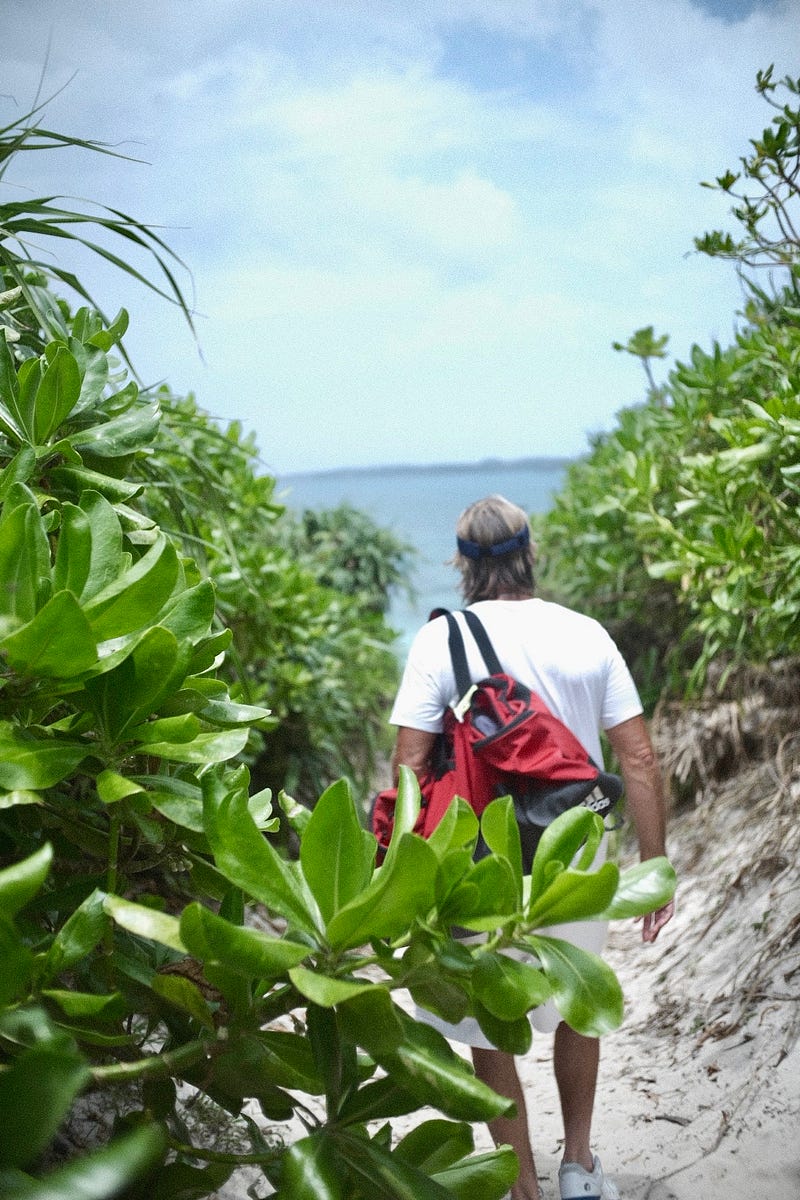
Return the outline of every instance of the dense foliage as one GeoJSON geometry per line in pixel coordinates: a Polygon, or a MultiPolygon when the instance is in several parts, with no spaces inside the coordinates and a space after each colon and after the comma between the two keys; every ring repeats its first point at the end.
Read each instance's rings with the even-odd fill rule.
{"type": "MultiPolygon", "coordinates": [[[[332,779],[347,773],[364,803],[378,758],[386,751],[385,712],[398,675],[392,633],[383,620],[390,593],[407,569],[408,549],[363,514],[348,510],[314,516],[330,530],[324,539],[310,531],[298,537],[298,525],[275,499],[275,480],[261,465],[254,440],[234,422],[224,431],[199,408],[192,397],[177,397],[165,386],[148,398],[161,420],[151,422],[148,453],[117,455],[118,470],[131,470],[132,479],[145,484],[137,503],[181,550],[192,557],[203,576],[214,580],[217,624],[234,632],[224,672],[250,702],[268,705],[277,720],[250,743],[251,764],[262,785],[289,787],[298,798],[309,804],[332,779]]],[[[90,298],[85,286],[55,257],[33,251],[43,239],[56,239],[62,248],[75,241],[108,259],[156,294],[181,306],[191,326],[191,316],[175,273],[183,265],[151,228],[118,211],[94,206],[87,211],[64,206],[54,197],[0,202],[0,322],[18,357],[37,357],[53,338],[67,342],[72,332],[69,308],[50,288],[65,284],[79,297],[90,298]],[[144,260],[136,266],[109,244],[113,240],[144,260]]],[[[70,145],[102,153],[115,153],[99,143],[68,138],[34,123],[38,110],[0,130],[0,181],[16,156],[70,145]]],[[[125,320],[115,324],[116,345],[124,357],[125,320]]]]}
{"type": "MultiPolygon", "coordinates": [[[[765,191],[764,201],[745,200],[733,213],[745,224],[746,238],[724,243],[747,265],[757,240],[762,256],[772,254],[771,265],[788,267],[788,282],[769,294],[751,283],[745,322],[731,347],[693,348],[689,362],[678,364],[662,387],[655,384],[650,361],[664,356],[665,338],[656,338],[651,328],[638,331],[623,348],[643,361],[649,384],[645,403],[620,411],[615,429],[592,439],[589,456],[569,469],[565,487],[538,528],[543,586],[601,619],[615,633],[651,703],[667,682],[682,690],[702,687],[712,662],[761,661],[800,651],[800,542],[798,520],[800,493],[800,310],[795,293],[800,273],[800,244],[793,232],[797,227],[800,111],[785,105],[744,162],[744,173],[765,191]]],[[[710,235],[706,251],[720,253],[721,235],[710,235]]],[[[759,77],[759,90],[775,90],[768,72],[759,77]]],[[[717,182],[728,192],[736,181],[730,171],[717,182]]],[[[789,79],[784,85],[796,96],[800,84],[789,79]]]]}
{"type": "Polygon", "coordinates": [[[415,553],[414,548],[401,540],[389,530],[377,528],[368,514],[345,502],[330,510],[304,509],[284,525],[284,540],[296,558],[312,570],[319,582],[341,593],[353,595],[366,613],[386,614],[393,591],[409,591],[409,575],[415,553]]]}
{"type": "Polygon", "coordinates": [[[253,435],[244,436],[236,421],[223,432],[189,397],[179,398],[163,387],[157,396],[164,416],[151,453],[133,466],[134,475],[147,483],[141,504],[214,582],[218,619],[234,634],[225,669],[227,679],[240,685],[248,702],[267,705],[278,720],[263,736],[252,765],[261,785],[288,789],[299,799],[310,804],[331,780],[346,772],[364,801],[378,757],[386,750],[385,710],[397,681],[398,664],[392,649],[393,634],[383,619],[389,589],[401,574],[407,550],[366,515],[349,511],[337,515],[337,546],[345,546],[342,568],[334,574],[330,544],[296,537],[296,523],[275,496],[276,480],[261,467],[253,435]],[[371,577],[358,563],[370,564],[371,577]]]}

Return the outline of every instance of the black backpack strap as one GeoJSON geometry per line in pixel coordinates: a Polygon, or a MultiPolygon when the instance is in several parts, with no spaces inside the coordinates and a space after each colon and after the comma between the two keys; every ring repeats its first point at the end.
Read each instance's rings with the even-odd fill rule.
{"type": "Polygon", "coordinates": [[[465,608],[463,613],[469,629],[473,636],[483,658],[490,675],[503,674],[503,669],[487,633],[483,625],[475,613],[465,608]]]}
{"type": "MultiPolygon", "coordinates": [[[[429,620],[441,615],[446,618],[448,627],[448,644],[455,680],[458,698],[462,699],[470,689],[472,685],[463,638],[459,624],[453,613],[446,609],[436,608],[431,612],[429,620]]],[[[468,610],[461,610],[481,654],[489,674],[503,674],[503,669],[485,629],[476,614],[468,610]]]]}
{"type": "Polygon", "coordinates": [[[448,644],[455,680],[458,699],[462,699],[472,686],[462,634],[457,621],[452,612],[445,609],[438,609],[435,614],[446,618],[448,627],[448,644]]]}

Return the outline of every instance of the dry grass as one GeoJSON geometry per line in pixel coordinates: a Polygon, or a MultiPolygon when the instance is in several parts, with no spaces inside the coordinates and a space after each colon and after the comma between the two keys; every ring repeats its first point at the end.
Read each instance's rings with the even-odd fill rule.
{"type": "Polygon", "coordinates": [[[665,1009],[680,995],[683,967],[704,980],[704,994],[700,1015],[695,1008],[692,1029],[699,1043],[744,1031],[780,1009],[780,1019],[769,1024],[781,1037],[764,1049],[782,1058],[800,1035],[800,695],[800,660],[792,659],[761,669],[750,668],[726,680],[723,695],[708,695],[695,705],[665,705],[655,717],[653,733],[674,800],[671,852],[684,887],[704,892],[703,910],[683,940],[678,961],[673,961],[664,995],[665,1009]]]}

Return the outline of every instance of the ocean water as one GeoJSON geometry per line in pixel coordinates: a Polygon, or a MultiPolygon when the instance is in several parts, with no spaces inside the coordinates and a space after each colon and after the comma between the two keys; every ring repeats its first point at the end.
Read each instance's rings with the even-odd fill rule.
{"type": "Polygon", "coordinates": [[[416,561],[410,580],[412,595],[394,594],[388,616],[389,623],[399,632],[398,652],[404,654],[416,629],[425,622],[432,607],[460,607],[456,570],[448,564],[455,550],[455,526],[458,516],[471,502],[493,493],[500,493],[532,514],[546,512],[564,479],[568,460],[530,459],[515,462],[491,461],[474,464],[446,464],[435,466],[390,466],[287,475],[278,479],[278,497],[293,510],[331,508],[345,502],[368,513],[377,524],[388,529],[417,549],[416,561]]]}

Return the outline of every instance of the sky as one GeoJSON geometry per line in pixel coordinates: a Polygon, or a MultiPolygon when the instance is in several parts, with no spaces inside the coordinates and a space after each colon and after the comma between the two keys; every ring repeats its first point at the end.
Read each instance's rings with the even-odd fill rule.
{"type": "Polygon", "coordinates": [[[57,194],[118,208],[154,226],[187,266],[177,274],[195,309],[198,344],[175,309],[92,258],[58,244],[58,263],[83,277],[109,314],[124,306],[132,318],[126,344],[142,380],[193,393],[206,412],[255,432],[263,464],[277,475],[347,466],[581,455],[591,434],[612,428],[617,410],[642,398],[645,378],[637,361],[611,348],[646,324],[671,337],[660,379],[696,345],[731,342],[744,298],[733,266],[693,253],[693,237],[713,228],[735,229],[726,197],[699,185],[737,163],[772,115],[755,90],[756,71],[774,62],[777,76],[800,75],[800,0],[136,0],[0,0],[0,126],[20,119],[40,96],[52,98],[38,121],[59,132],[109,143],[136,162],[71,150],[18,156],[0,182],[0,203],[57,194]]]}

